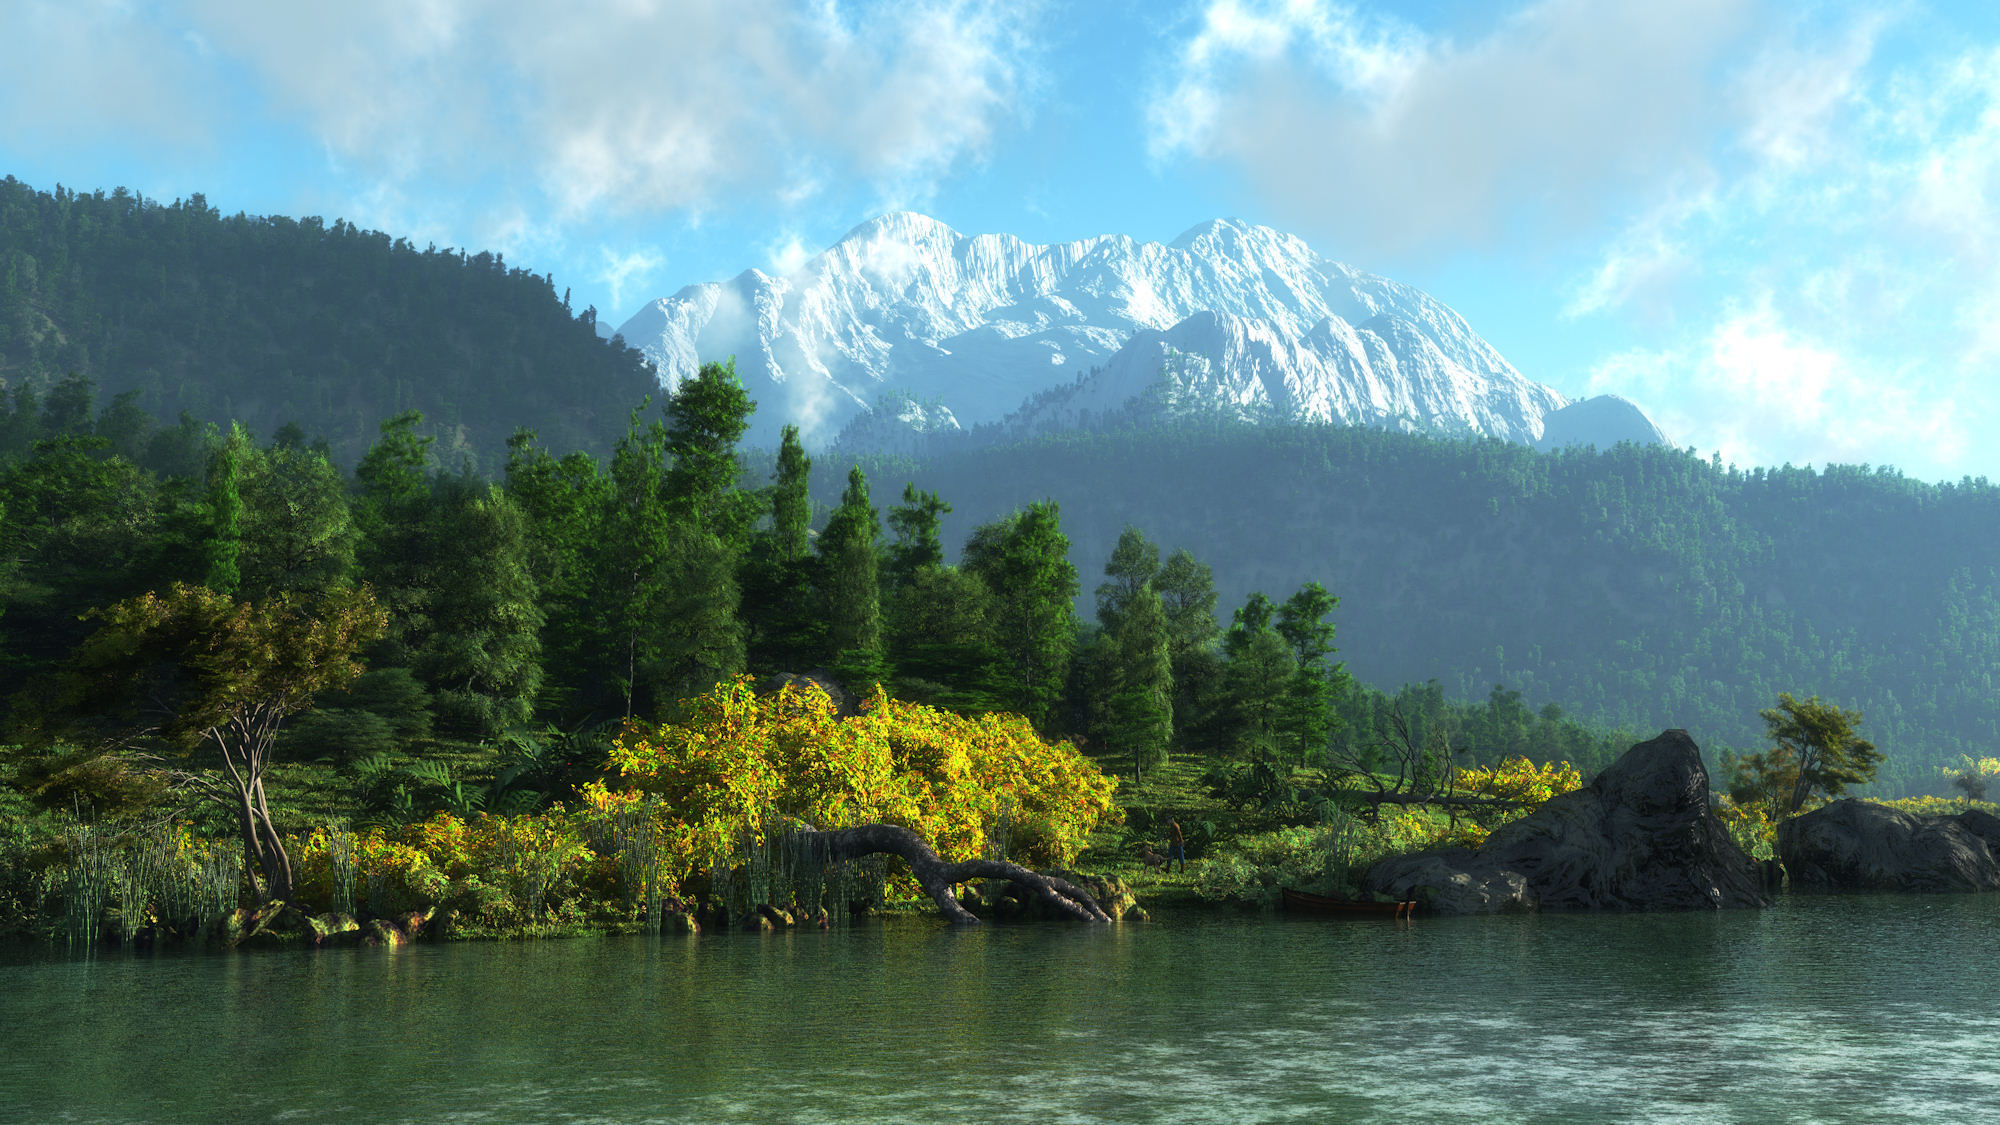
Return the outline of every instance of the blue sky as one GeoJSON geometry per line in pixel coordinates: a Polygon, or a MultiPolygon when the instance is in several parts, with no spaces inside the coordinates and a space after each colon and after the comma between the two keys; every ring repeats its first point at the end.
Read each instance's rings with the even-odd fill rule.
{"type": "Polygon", "coordinates": [[[1926,480],[2000,474],[2000,172],[2000,5],[1744,0],[1337,3],[1326,0],[1052,3],[596,0],[560,5],[503,0],[358,0],[337,6],[238,0],[12,0],[0,8],[0,169],[37,187],[128,188],[165,200],[200,192],[222,210],[340,217],[422,242],[500,251],[616,321],[683,284],[793,263],[882,209],[921,209],[968,233],[1003,231],[1041,242],[1115,232],[1164,241],[1207,217],[1234,216],[1299,233],[1324,254],[1422,287],[1458,309],[1526,374],[1572,396],[1615,391],[1645,406],[1679,443],[1739,464],[1889,463],[1926,480]]]}

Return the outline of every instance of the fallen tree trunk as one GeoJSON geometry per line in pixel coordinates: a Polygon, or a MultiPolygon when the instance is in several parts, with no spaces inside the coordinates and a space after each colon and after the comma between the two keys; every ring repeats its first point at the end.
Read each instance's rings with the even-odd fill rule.
{"type": "Polygon", "coordinates": [[[1405,793],[1361,793],[1355,795],[1362,801],[1373,804],[1422,805],[1435,805],[1476,808],[1524,808],[1533,807],[1530,802],[1501,798],[1431,796],[1405,793]]]}
{"type": "Polygon", "coordinates": [[[1110,918],[1090,894],[1059,877],[1046,876],[1007,861],[976,859],[945,863],[915,831],[896,825],[877,823],[843,829],[800,832],[793,838],[833,863],[875,854],[897,855],[909,864],[919,883],[949,921],[959,925],[977,925],[982,922],[957,900],[953,885],[977,879],[1006,879],[1036,894],[1057,916],[1085,922],[1111,922],[1110,918]]]}

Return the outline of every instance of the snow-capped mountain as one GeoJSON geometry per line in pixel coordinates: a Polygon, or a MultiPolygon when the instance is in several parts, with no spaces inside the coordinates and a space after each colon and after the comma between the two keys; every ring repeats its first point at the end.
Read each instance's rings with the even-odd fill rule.
{"type": "Polygon", "coordinates": [[[920,432],[1003,421],[1035,430],[1115,415],[1133,401],[1179,412],[1223,410],[1248,416],[1320,420],[1487,434],[1530,443],[1542,437],[1542,417],[1569,404],[1558,392],[1523,377],[1454,311],[1417,289],[1323,258],[1295,236],[1233,220],[1205,222],[1166,245],[1112,235],[1038,246],[1007,235],[963,236],[935,219],[903,211],[869,220],[786,278],[751,269],[726,282],[693,285],[644,307],[618,330],[657,365],[663,385],[673,387],[706,360],[732,357],[759,407],[748,442],[774,445],[780,426],[794,421],[811,444],[824,444],[864,413],[842,442],[880,448],[904,429],[920,432]]]}

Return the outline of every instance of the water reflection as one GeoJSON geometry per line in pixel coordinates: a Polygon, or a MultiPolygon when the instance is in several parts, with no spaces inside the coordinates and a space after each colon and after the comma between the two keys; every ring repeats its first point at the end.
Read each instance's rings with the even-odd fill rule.
{"type": "Polygon", "coordinates": [[[1769,912],[1363,922],[1208,920],[1113,928],[1038,927],[957,932],[919,921],[838,931],[246,955],[63,960],[18,954],[0,966],[0,1121],[203,1122],[337,1116],[389,1122],[862,1121],[1939,1121],[2000,1114],[2000,986],[1985,968],[2000,895],[1945,899],[1795,899],[1769,912]]]}

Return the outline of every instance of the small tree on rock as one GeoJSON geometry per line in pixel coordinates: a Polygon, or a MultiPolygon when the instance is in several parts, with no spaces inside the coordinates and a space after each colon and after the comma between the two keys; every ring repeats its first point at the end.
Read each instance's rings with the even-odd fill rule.
{"type": "Polygon", "coordinates": [[[1797,774],[1785,811],[1796,814],[1815,791],[1833,798],[1843,793],[1847,786],[1872,781],[1883,755],[1855,733],[1862,719],[1859,712],[1846,710],[1813,696],[1801,702],[1788,693],[1780,693],[1778,707],[1758,712],[1767,724],[1767,737],[1797,761],[1797,774]]]}

